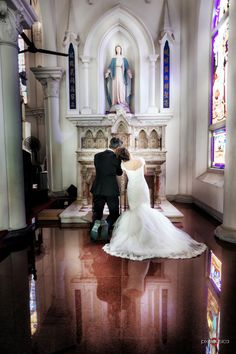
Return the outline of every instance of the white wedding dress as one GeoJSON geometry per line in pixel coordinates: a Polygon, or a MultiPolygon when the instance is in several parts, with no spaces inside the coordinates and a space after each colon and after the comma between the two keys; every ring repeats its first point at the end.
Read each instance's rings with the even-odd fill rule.
{"type": "Polygon", "coordinates": [[[204,243],[199,243],[194,240],[185,232],[174,226],[169,219],[156,209],[151,208],[150,201],[149,190],[144,175],[144,169],[145,161],[141,158],[142,166],[135,170],[127,170],[122,162],[122,168],[126,173],[128,177],[127,196],[128,196],[129,210],[123,212],[116,222],[110,242],[103,247],[104,251],[111,255],[134,260],[142,260],[152,258],[191,258],[199,255],[204,252],[207,247],[204,243]]]}

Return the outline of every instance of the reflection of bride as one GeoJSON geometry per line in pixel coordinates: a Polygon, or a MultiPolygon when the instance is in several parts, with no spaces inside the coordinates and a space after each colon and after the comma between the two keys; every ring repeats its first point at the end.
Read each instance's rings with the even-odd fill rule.
{"type": "Polygon", "coordinates": [[[128,196],[129,209],[120,216],[116,222],[110,243],[103,247],[104,251],[111,255],[134,260],[141,260],[158,257],[163,258],[189,258],[197,256],[204,252],[206,248],[205,244],[196,242],[185,232],[179,229],[172,224],[170,220],[157,210],[150,207],[150,199],[149,190],[144,175],[144,169],[145,161],[141,158],[132,159],[126,148],[119,148],[117,152],[120,159],[123,161],[121,166],[128,176],[127,196],[128,196]]]}
{"type": "Polygon", "coordinates": [[[122,49],[119,45],[115,47],[115,51],[116,55],[112,59],[107,71],[105,75],[106,81],[106,91],[108,102],[110,106],[110,112],[114,112],[118,109],[122,109],[126,111],[126,112],[130,112],[129,105],[129,101],[131,93],[131,81],[132,76],[127,59],[122,55],[122,49]]]}

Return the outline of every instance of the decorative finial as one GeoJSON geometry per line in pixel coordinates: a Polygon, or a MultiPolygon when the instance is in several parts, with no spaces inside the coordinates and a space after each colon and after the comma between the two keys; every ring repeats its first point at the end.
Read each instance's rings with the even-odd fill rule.
{"type": "Polygon", "coordinates": [[[167,32],[173,40],[174,38],[174,34],[171,26],[169,12],[168,0],[164,0],[163,5],[163,22],[162,20],[163,25],[162,29],[160,31],[160,35],[161,39],[167,32]]]}
{"type": "Polygon", "coordinates": [[[7,13],[8,10],[6,1],[2,1],[2,0],[0,2],[0,18],[3,19],[6,17],[7,13]]]}

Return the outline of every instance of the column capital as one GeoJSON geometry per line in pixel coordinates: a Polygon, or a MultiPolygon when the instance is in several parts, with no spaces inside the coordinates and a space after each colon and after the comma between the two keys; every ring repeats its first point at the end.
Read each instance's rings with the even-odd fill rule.
{"type": "Polygon", "coordinates": [[[62,77],[64,73],[64,69],[60,67],[38,67],[36,68],[31,68],[31,70],[34,74],[36,78],[42,85],[44,92],[44,96],[45,98],[52,97],[58,97],[59,95],[59,84],[62,77]]]}
{"type": "Polygon", "coordinates": [[[88,56],[86,56],[82,55],[81,57],[80,55],[80,60],[81,60],[83,64],[89,64],[91,60],[92,59],[88,56]]]}
{"type": "Polygon", "coordinates": [[[152,54],[148,56],[150,63],[155,63],[159,56],[158,54],[152,54]]]}
{"type": "Polygon", "coordinates": [[[27,0],[11,0],[7,1],[3,0],[0,0],[0,43],[3,42],[17,46],[18,34],[22,32],[24,28],[30,28],[37,19],[37,17],[31,6],[28,4],[27,0]]]}
{"type": "Polygon", "coordinates": [[[63,45],[66,46],[70,44],[71,43],[75,46],[79,46],[81,41],[79,35],[72,31],[65,31],[65,33],[63,41],[63,45]]]}

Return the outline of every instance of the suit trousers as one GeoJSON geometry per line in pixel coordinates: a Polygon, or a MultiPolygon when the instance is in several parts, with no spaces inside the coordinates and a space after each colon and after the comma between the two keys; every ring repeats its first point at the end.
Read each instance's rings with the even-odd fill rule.
{"type": "Polygon", "coordinates": [[[109,214],[106,220],[108,224],[109,230],[118,218],[119,216],[119,197],[117,196],[111,196],[93,195],[93,222],[96,220],[101,220],[103,216],[103,212],[105,204],[106,202],[109,210],[109,214]]]}

